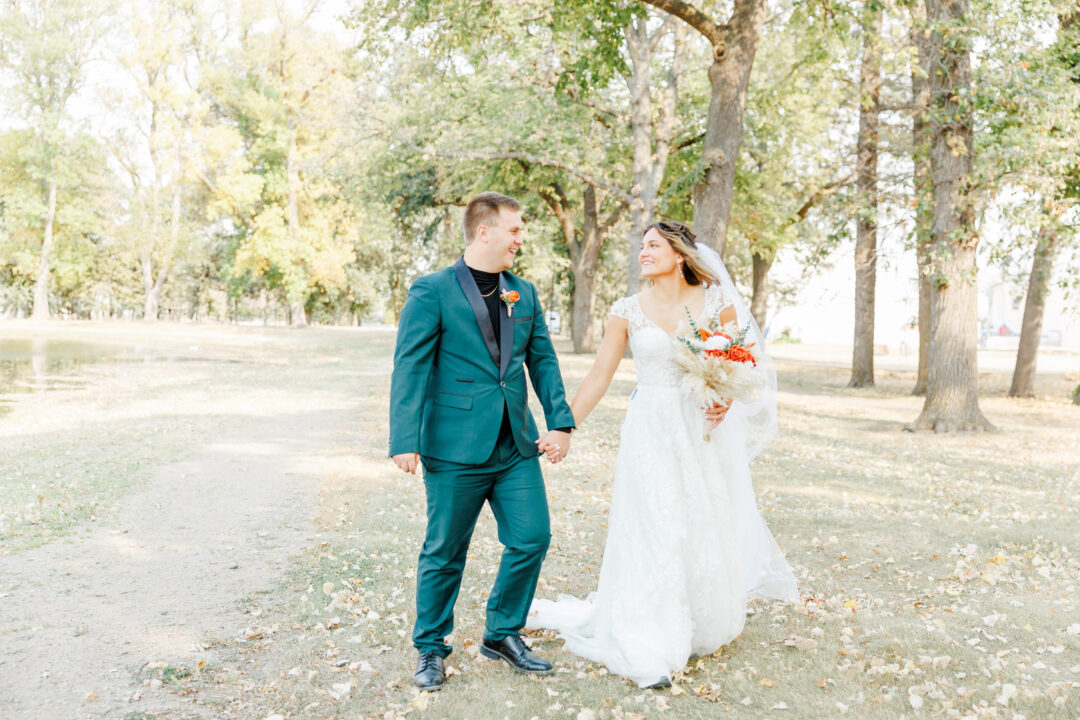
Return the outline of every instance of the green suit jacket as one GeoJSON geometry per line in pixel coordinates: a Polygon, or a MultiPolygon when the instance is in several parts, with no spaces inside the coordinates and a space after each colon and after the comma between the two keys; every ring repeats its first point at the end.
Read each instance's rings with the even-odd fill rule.
{"type": "Polygon", "coordinates": [[[493,452],[506,408],[517,449],[526,457],[536,456],[538,431],[528,406],[525,367],[544,411],[547,428],[574,427],[573,416],[568,405],[556,355],[549,336],[535,286],[505,270],[501,275],[499,295],[516,290],[520,297],[509,314],[505,303],[500,303],[500,338],[496,338],[488,311],[463,257],[454,266],[417,279],[412,285],[399,324],[391,385],[390,412],[390,455],[414,452],[439,460],[472,465],[483,464],[493,452]]]}

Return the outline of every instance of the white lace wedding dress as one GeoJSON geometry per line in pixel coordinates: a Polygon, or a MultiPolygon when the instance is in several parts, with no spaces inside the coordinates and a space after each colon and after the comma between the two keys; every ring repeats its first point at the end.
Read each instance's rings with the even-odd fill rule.
{"type": "MultiPolygon", "coordinates": [[[[636,365],[638,385],[627,407],[616,463],[607,539],[597,590],[584,601],[564,594],[555,601],[539,599],[533,601],[527,627],[557,630],[572,653],[605,664],[610,670],[644,686],[683,668],[691,656],[711,654],[741,634],[749,597],[799,600],[792,571],[757,510],[750,478],[744,409],[736,402],[708,442],[703,440],[704,416],[699,403],[681,394],[672,358],[675,339],[646,318],[635,295],[615,302],[610,313],[628,320],[629,342],[636,365]]],[[[711,317],[728,303],[719,285],[707,287],[704,317],[711,317]]]]}

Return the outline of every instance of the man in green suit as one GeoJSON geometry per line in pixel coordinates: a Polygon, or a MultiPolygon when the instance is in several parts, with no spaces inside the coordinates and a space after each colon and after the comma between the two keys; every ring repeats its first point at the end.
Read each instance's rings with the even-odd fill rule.
{"type": "Polygon", "coordinates": [[[552,463],[561,460],[569,450],[573,420],[535,286],[508,272],[522,243],[523,225],[519,203],[502,194],[484,193],[469,201],[464,218],[466,250],[454,266],[415,280],[400,318],[391,387],[390,456],[403,471],[413,474],[422,463],[427,499],[427,528],[417,572],[417,614],[412,641],[420,655],[414,681],[420,689],[437,690],[445,683],[443,660],[452,650],[445,640],[453,628],[453,611],[474,526],[485,500],[494,512],[504,550],[497,577],[489,598],[481,654],[503,659],[520,672],[547,674],[554,669],[520,639],[550,537],[548,507],[538,456],[544,452],[552,463]],[[543,407],[548,431],[541,439],[528,405],[525,368],[543,407]]]}

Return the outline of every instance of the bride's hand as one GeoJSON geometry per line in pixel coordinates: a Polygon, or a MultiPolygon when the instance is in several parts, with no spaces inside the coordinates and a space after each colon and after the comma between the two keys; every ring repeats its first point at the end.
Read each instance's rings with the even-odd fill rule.
{"type": "Polygon", "coordinates": [[[705,408],[706,420],[711,422],[710,429],[715,429],[723,420],[733,401],[729,399],[724,403],[717,403],[705,408]]]}
{"type": "Polygon", "coordinates": [[[571,435],[569,433],[553,430],[548,432],[541,438],[536,441],[539,451],[544,452],[551,463],[556,463],[562,460],[569,452],[571,435]]]}

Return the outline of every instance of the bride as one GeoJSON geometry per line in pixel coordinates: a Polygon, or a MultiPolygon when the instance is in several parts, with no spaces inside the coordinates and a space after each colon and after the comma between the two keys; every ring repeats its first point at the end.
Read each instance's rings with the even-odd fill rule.
{"type": "Polygon", "coordinates": [[[599,354],[570,405],[578,427],[605,394],[628,342],[636,363],[638,385],[627,407],[616,463],[607,539],[597,590],[584,600],[562,594],[556,601],[534,599],[526,627],[557,630],[571,652],[600,663],[643,687],[665,687],[691,656],[709,655],[741,634],[750,598],[799,600],[792,571],[757,510],[748,465],[776,433],[775,370],[764,350],[764,340],[716,252],[695,242],[694,234],[683,224],[663,221],[646,229],[639,256],[642,276],[652,281],[650,288],[612,304],[599,354]],[[760,369],[769,379],[768,387],[752,405],[737,402],[705,408],[680,392],[673,357],[676,333],[689,314],[699,320],[719,316],[723,322],[750,323],[760,369]],[[709,441],[702,440],[706,417],[715,428],[709,441]]]}

